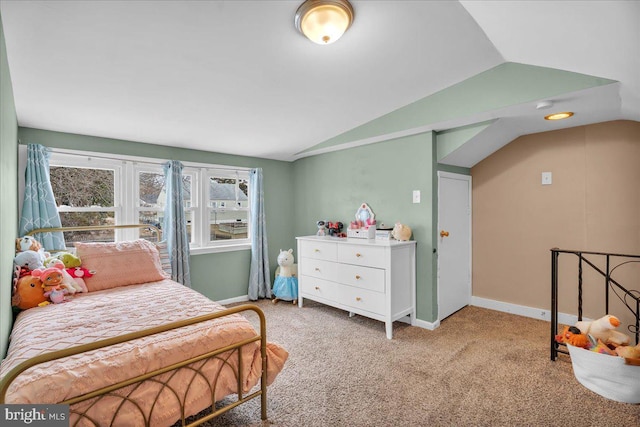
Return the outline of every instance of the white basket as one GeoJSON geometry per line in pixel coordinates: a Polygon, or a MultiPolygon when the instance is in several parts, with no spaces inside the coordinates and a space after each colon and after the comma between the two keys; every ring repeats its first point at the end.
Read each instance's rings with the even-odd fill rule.
{"type": "Polygon", "coordinates": [[[606,398],[620,402],[636,404],[640,403],[640,366],[628,365],[622,357],[607,355],[587,350],[567,344],[573,367],[575,377],[581,384],[590,390],[606,398]]]}

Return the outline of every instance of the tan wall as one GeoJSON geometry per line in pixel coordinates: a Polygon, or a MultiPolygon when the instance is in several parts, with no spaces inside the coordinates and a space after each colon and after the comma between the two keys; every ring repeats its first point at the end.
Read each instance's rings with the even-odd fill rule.
{"type": "MultiPolygon", "coordinates": [[[[550,309],[550,248],[640,254],[640,122],[616,121],[520,137],[472,168],[473,186],[473,296],[537,308],[550,309]],[[553,185],[541,185],[541,172],[553,172],[553,185]]],[[[559,311],[565,313],[577,315],[577,258],[572,255],[560,255],[561,281],[559,292],[559,311]]],[[[604,314],[604,280],[585,272],[585,295],[584,316],[596,318],[604,314]]],[[[640,290],[640,263],[622,265],[611,276],[628,287],[640,290]]],[[[632,317],[620,303],[612,303],[610,312],[631,323],[632,317]]],[[[611,294],[612,301],[618,299],[611,294]]]]}

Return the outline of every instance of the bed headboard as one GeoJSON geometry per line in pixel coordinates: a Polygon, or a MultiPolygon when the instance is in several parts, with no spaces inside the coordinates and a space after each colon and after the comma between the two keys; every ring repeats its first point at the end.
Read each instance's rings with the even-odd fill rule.
{"type": "MultiPolygon", "coordinates": [[[[126,225],[109,225],[87,226],[77,226],[59,227],[35,229],[25,234],[27,235],[37,237],[36,235],[55,232],[61,232],[86,231],[90,232],[93,231],[102,231],[131,229],[147,230],[156,235],[156,242],[160,242],[162,239],[162,232],[158,227],[148,224],[128,224],[126,225]]],[[[67,251],[67,248],[47,248],[47,251],[56,252],[67,251]]],[[[87,241],[92,241],[92,239],[88,239],[87,241]]]]}

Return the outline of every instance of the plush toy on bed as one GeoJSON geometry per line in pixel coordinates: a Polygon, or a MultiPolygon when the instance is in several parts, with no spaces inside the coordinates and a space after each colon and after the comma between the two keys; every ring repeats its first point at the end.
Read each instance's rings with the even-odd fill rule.
{"type": "Polygon", "coordinates": [[[38,269],[45,267],[42,262],[41,257],[38,253],[32,250],[27,250],[18,253],[14,258],[14,264],[19,267],[28,269],[30,271],[38,269]]]}
{"type": "Polygon", "coordinates": [[[36,277],[29,275],[19,278],[17,281],[12,298],[12,306],[25,310],[36,307],[47,301],[47,297],[44,294],[44,290],[42,286],[42,282],[36,277]]]}
{"type": "Polygon", "coordinates": [[[44,250],[41,243],[32,236],[25,236],[16,239],[15,244],[17,254],[27,251],[33,251],[37,253],[40,259],[40,262],[43,263],[50,254],[44,250]]]}
{"type": "Polygon", "coordinates": [[[298,295],[298,279],[294,277],[293,264],[294,264],[293,249],[286,251],[280,250],[277,260],[279,267],[279,273],[275,279],[273,290],[274,295],[273,304],[280,300],[287,301],[292,301],[294,305],[297,303],[298,295]]]}
{"type": "Polygon", "coordinates": [[[85,268],[81,267],[77,267],[73,268],[66,268],[65,270],[82,289],[80,292],[88,292],[88,289],[84,279],[92,277],[96,273],[95,271],[91,271],[85,268]]]}
{"type": "Polygon", "coordinates": [[[56,268],[61,271],[63,276],[63,280],[61,286],[66,289],[67,293],[72,295],[78,292],[88,292],[86,285],[82,279],[77,279],[71,274],[67,270],[64,263],[60,259],[54,258],[50,258],[47,263],[46,268],[56,268]]]}
{"type": "Polygon", "coordinates": [[[630,341],[629,337],[623,333],[613,330],[620,325],[620,320],[615,316],[611,315],[607,315],[593,321],[578,321],[575,325],[583,334],[587,334],[601,340],[606,344],[621,345],[628,345],[630,341]]]}
{"type": "Polygon", "coordinates": [[[43,289],[44,289],[45,293],[50,291],[54,289],[59,290],[63,289],[64,280],[64,276],[62,272],[59,268],[53,267],[48,268],[32,270],[31,275],[38,278],[41,280],[43,289]]]}

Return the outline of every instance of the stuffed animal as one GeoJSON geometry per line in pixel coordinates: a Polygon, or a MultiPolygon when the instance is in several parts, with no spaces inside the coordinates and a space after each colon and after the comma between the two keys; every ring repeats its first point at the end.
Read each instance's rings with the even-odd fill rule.
{"type": "Polygon", "coordinates": [[[317,224],[318,230],[316,234],[318,236],[325,236],[326,234],[325,221],[319,220],[321,221],[317,221],[317,224]]]}
{"type": "Polygon", "coordinates": [[[37,253],[41,259],[41,262],[44,263],[45,259],[51,255],[44,250],[40,242],[36,240],[33,236],[25,236],[16,239],[15,243],[16,249],[16,253],[27,251],[33,251],[37,253]]]}
{"type": "Polygon", "coordinates": [[[65,268],[64,263],[60,260],[56,258],[50,258],[47,263],[46,268],[56,268],[61,271],[63,276],[63,280],[61,286],[66,289],[67,293],[72,295],[78,292],[87,292],[85,283],[81,279],[75,279],[72,275],[67,272],[65,268]],[[78,282],[81,280],[82,283],[78,282]]]}
{"type": "Polygon", "coordinates": [[[613,330],[621,324],[618,318],[612,315],[607,315],[593,321],[579,321],[574,325],[584,334],[593,336],[594,338],[602,340],[605,344],[624,345],[628,345],[631,339],[626,335],[620,332],[613,330]]]}
{"type": "Polygon", "coordinates": [[[64,263],[65,268],[71,268],[80,267],[82,263],[80,258],[68,252],[61,252],[57,254],[54,257],[60,260],[64,263]]]}
{"type": "Polygon", "coordinates": [[[19,267],[28,269],[30,271],[36,270],[44,267],[41,257],[38,253],[32,250],[27,250],[18,253],[14,258],[14,264],[19,267]]]}
{"type": "Polygon", "coordinates": [[[400,241],[407,241],[411,238],[412,232],[411,228],[406,225],[402,224],[398,222],[399,223],[396,223],[391,233],[393,238],[400,241]]]}
{"type": "Polygon", "coordinates": [[[96,272],[82,267],[77,267],[71,268],[64,269],[82,289],[80,292],[88,292],[88,288],[83,278],[89,278],[93,276],[96,272]]]}
{"type": "Polygon", "coordinates": [[[578,328],[571,326],[565,326],[562,333],[555,336],[556,342],[573,345],[573,346],[588,349],[590,348],[591,344],[589,339],[586,335],[582,334],[578,328]]]}
{"type": "Polygon", "coordinates": [[[61,290],[63,286],[64,282],[64,277],[61,269],[53,267],[48,268],[32,270],[32,276],[37,277],[41,280],[43,289],[44,289],[45,293],[55,289],[57,290],[61,290]]]}
{"type": "MultiPolygon", "coordinates": [[[[50,291],[44,292],[44,296],[49,298],[50,302],[54,304],[58,304],[63,303],[68,301],[68,298],[66,296],[66,289],[51,289],[50,291]]],[[[42,305],[44,304],[39,304],[42,305]]]]}
{"type": "Polygon", "coordinates": [[[280,300],[287,301],[292,301],[294,305],[297,303],[298,295],[298,281],[293,272],[294,258],[292,248],[287,251],[280,250],[277,260],[279,267],[279,273],[274,282],[273,292],[275,297],[272,302],[275,303],[280,300]]]}
{"type": "Polygon", "coordinates": [[[616,347],[615,351],[617,355],[626,359],[638,359],[640,362],[640,344],[634,346],[620,346],[616,347]]]}
{"type": "Polygon", "coordinates": [[[340,233],[343,228],[343,225],[344,226],[342,222],[334,222],[326,221],[326,227],[328,228],[328,232],[330,236],[341,237],[345,233],[340,233]]]}
{"type": "Polygon", "coordinates": [[[44,295],[44,290],[42,286],[42,283],[39,278],[29,275],[27,275],[18,279],[14,291],[12,298],[12,306],[25,310],[31,308],[36,307],[42,303],[46,302],[47,299],[44,295]]]}

